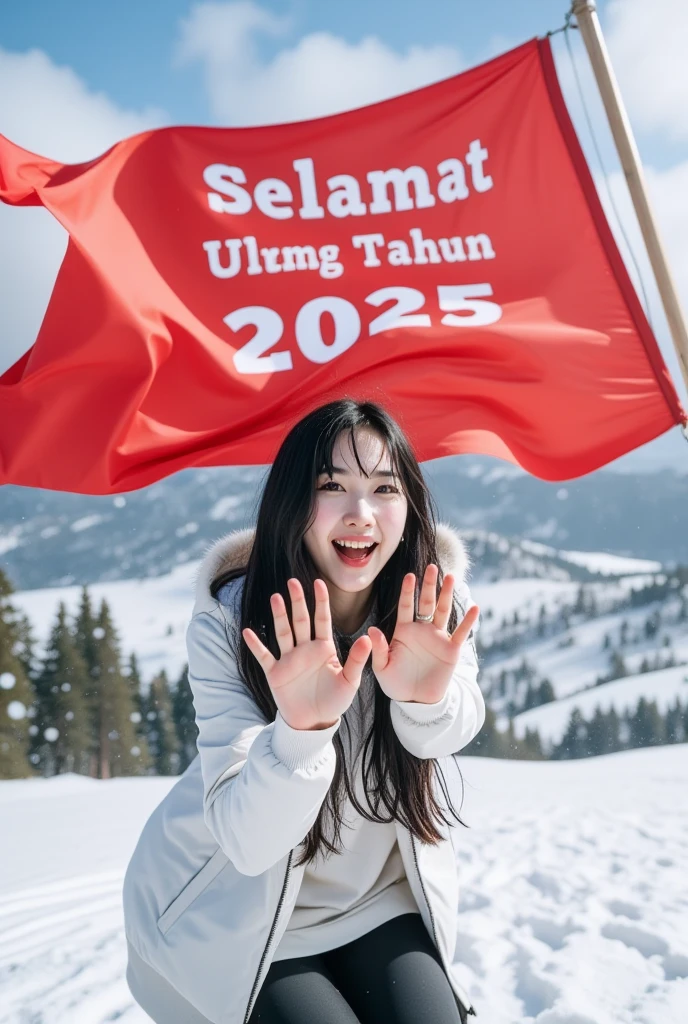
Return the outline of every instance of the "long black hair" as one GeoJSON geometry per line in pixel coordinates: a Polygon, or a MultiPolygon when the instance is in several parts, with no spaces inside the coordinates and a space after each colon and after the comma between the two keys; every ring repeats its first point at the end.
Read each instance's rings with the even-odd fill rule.
{"type": "MultiPolygon", "coordinates": [[[[407,516],[401,543],[375,579],[371,606],[376,608],[376,624],[391,642],[403,576],[412,571],[421,582],[428,563],[439,565],[438,595],[443,576],[436,549],[436,509],[408,439],[393,418],[377,403],[341,399],[316,408],[293,427],[280,447],[266,481],[260,503],[252,549],[246,567],[228,570],[213,581],[210,589],[214,597],[226,582],[245,573],[239,621],[234,638],[236,662],[250,693],[268,722],[275,721],[277,707],[262,669],[242,639],[240,629],[251,627],[276,658],[280,657],[270,606],[270,595],[278,591],[289,604],[287,580],[294,576],[302,583],[311,618],[314,614],[313,581],[320,576],[303,539],[314,517],[317,478],[333,472],[332,452],[340,435],[348,435],[359,469],[364,472],[356,446],[356,430],[367,429],[378,435],[386,445],[392,469],[407,498],[407,516]]],[[[432,774],[436,769],[450,813],[461,824],[465,824],[454,809],[439,762],[410,754],[397,737],[390,718],[390,700],[378,685],[374,687],[373,721],[362,747],[363,779],[368,808],[359,805],[339,730],[332,737],[337,755],[333,784],[307,837],[298,864],[314,859],[318,851],[341,852],[341,812],[345,793],[359,813],[368,820],[383,823],[398,820],[422,842],[435,844],[443,838],[435,823],[450,825],[432,789],[432,774]]],[[[334,642],[343,664],[350,641],[333,626],[334,642]]],[[[453,631],[458,620],[454,605],[448,627],[453,631]]]]}

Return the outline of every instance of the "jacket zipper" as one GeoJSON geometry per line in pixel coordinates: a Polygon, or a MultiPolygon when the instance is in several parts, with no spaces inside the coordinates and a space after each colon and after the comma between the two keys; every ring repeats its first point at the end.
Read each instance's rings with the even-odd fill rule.
{"type": "Polygon", "coordinates": [[[279,915],[284,901],[291,869],[293,854],[293,848],[289,854],[283,885],[278,903],[266,945],[263,952],[254,981],[249,1000],[246,1013],[243,1024],[247,1024],[253,1008],[254,995],[256,994],[261,974],[276,927],[279,915]]]}
{"type": "MultiPolygon", "coordinates": [[[[431,905],[429,900],[427,894],[423,880],[419,867],[415,844],[415,836],[410,832],[411,843],[416,869],[425,901],[429,911],[435,944],[442,958],[440,943],[439,943],[435,926],[435,921],[431,905]]],[[[467,1015],[477,1016],[477,1012],[472,1005],[467,1008],[464,1005],[467,1015]]]]}

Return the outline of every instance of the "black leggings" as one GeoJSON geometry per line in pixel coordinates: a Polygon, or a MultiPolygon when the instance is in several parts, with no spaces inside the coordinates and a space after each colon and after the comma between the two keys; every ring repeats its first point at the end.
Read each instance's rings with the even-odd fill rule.
{"type": "Polygon", "coordinates": [[[249,1024],[388,1024],[465,1024],[464,1010],[460,1011],[436,949],[418,913],[409,913],[394,918],[356,940],[322,954],[276,961],[272,963],[252,1011],[249,1024]]]}

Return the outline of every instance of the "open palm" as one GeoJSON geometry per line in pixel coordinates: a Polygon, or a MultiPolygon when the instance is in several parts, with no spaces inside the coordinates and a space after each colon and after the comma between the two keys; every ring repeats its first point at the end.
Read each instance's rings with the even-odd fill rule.
{"type": "Polygon", "coordinates": [[[292,609],[292,623],[290,623],[284,599],[279,593],[271,595],[271,607],[280,657],[276,659],[253,630],[246,628],[241,632],[247,644],[262,667],[279,711],[290,728],[302,730],[322,729],[332,726],[350,705],[360,684],[362,670],[370,654],[371,642],[367,636],[360,637],[353,645],[344,666],[339,661],[333,639],[328,590],[323,580],[317,578],[314,583],[315,607],[313,639],[310,618],[302,586],[297,579],[289,579],[288,586],[292,609]]]}
{"type": "Polygon", "coordinates": [[[411,572],[405,576],[401,588],[395,631],[389,645],[381,630],[371,626],[368,632],[372,642],[373,671],[383,691],[391,699],[424,703],[437,703],[444,697],[460,654],[460,649],[478,618],[479,610],[476,605],[470,609],[451,635],[446,631],[452,607],[454,578],[450,573],[445,576],[436,602],[437,566],[432,564],[426,568],[418,606],[418,616],[433,616],[431,621],[414,620],[415,575],[411,572]]]}

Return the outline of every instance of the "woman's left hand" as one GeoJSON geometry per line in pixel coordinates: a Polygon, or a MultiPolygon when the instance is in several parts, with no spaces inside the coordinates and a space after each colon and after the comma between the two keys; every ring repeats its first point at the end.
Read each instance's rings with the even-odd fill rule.
{"type": "Polygon", "coordinates": [[[414,620],[415,574],[410,573],[405,576],[402,585],[394,634],[389,645],[383,632],[375,627],[369,627],[368,634],[372,642],[372,664],[374,673],[384,693],[392,699],[404,702],[437,703],[444,697],[459,657],[461,645],[466,639],[478,618],[479,610],[477,606],[470,608],[451,636],[446,630],[452,608],[454,577],[448,573],[444,578],[437,602],[435,598],[438,570],[436,565],[430,563],[425,572],[418,605],[418,616],[433,616],[430,621],[414,620]]]}

